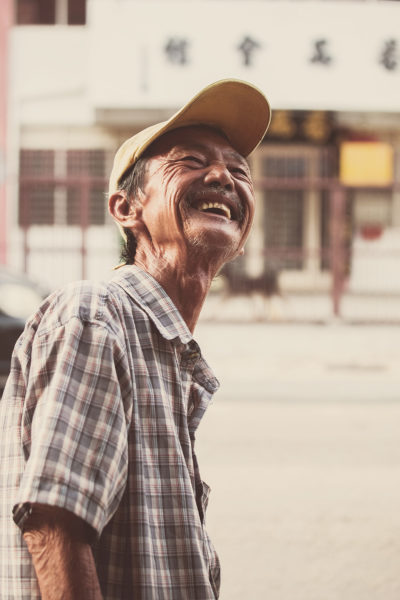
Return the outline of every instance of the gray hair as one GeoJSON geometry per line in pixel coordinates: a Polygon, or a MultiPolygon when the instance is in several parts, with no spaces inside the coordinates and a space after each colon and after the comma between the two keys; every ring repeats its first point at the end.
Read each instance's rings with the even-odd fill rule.
{"type": "MultiPolygon", "coordinates": [[[[119,183],[119,190],[126,192],[129,203],[134,203],[137,195],[138,191],[143,189],[145,178],[147,159],[142,157],[131,167],[123,175],[119,183]]],[[[137,239],[131,230],[127,228],[124,228],[126,239],[121,249],[121,261],[127,264],[134,264],[137,245],[137,239]]]]}

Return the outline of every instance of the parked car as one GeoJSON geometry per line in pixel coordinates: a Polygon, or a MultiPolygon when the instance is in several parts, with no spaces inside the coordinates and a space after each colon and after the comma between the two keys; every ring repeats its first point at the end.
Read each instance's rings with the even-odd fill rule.
{"type": "Polygon", "coordinates": [[[25,276],[4,267],[0,267],[0,397],[1,395],[9,372],[12,352],[16,341],[22,332],[27,318],[31,314],[37,309],[43,298],[47,295],[47,291],[25,276]]]}

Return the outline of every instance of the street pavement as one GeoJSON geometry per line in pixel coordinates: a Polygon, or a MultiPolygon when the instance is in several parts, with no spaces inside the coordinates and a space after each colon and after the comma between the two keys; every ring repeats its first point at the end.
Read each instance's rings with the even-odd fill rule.
{"type": "MultiPolygon", "coordinates": [[[[333,313],[333,301],[329,293],[313,293],[290,293],[268,297],[257,294],[237,295],[228,297],[221,293],[211,293],[207,299],[202,314],[203,319],[211,320],[215,319],[219,322],[251,322],[255,319],[271,322],[312,323],[330,323],[336,319],[333,313]]],[[[400,323],[400,296],[392,294],[357,294],[345,293],[339,305],[339,315],[342,321],[353,324],[367,324],[372,323],[387,324],[400,323]]]]}
{"type": "Polygon", "coordinates": [[[208,530],[222,559],[222,600],[400,600],[400,326],[347,325],[338,323],[323,325],[209,322],[206,318],[198,326],[195,336],[221,382],[221,386],[199,429],[196,443],[202,475],[212,488],[208,513],[208,530]]]}

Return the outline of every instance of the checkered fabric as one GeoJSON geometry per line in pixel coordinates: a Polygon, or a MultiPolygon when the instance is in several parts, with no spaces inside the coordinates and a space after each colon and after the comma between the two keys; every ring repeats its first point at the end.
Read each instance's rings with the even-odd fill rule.
{"type": "Polygon", "coordinates": [[[126,266],[107,284],[77,283],[51,295],[29,321],[14,350],[11,372],[0,405],[0,600],[35,600],[40,595],[32,563],[20,530],[12,520],[12,508],[19,502],[35,502],[58,506],[67,509],[90,524],[98,534],[93,550],[104,600],[209,600],[219,597],[219,562],[205,529],[205,513],[209,489],[201,479],[194,450],[195,431],[218,384],[178,311],[164,291],[152,277],[135,266],[126,266]]]}

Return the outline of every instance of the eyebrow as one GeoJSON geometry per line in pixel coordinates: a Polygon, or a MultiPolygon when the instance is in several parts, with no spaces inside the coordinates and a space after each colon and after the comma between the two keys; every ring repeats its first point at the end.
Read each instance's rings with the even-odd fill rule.
{"type": "MultiPolygon", "coordinates": [[[[192,142],[186,142],[182,143],[176,145],[173,150],[186,150],[184,151],[197,150],[203,152],[208,151],[208,147],[200,143],[192,142]]],[[[225,153],[229,158],[235,160],[239,162],[248,168],[249,166],[247,160],[238,152],[233,149],[225,153]]]]}
{"type": "Polygon", "coordinates": [[[244,157],[239,153],[236,151],[233,150],[228,153],[228,156],[239,161],[240,162],[245,165],[248,166],[248,163],[245,157],[244,157]]]}

